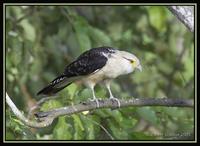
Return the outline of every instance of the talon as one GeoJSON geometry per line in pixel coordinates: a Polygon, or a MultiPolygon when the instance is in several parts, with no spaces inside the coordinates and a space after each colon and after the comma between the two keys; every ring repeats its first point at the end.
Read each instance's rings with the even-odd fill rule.
{"type": "Polygon", "coordinates": [[[117,101],[118,105],[118,108],[120,108],[120,103],[119,99],[112,97],[110,97],[110,100],[114,100],[117,101]]]}
{"type": "Polygon", "coordinates": [[[92,98],[94,99],[90,99],[90,101],[95,101],[98,109],[99,107],[99,102],[97,98],[92,98]]]}

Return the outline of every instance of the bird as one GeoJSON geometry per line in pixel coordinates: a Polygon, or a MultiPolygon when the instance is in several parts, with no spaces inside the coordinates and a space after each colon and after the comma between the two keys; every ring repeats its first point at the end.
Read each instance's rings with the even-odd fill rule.
{"type": "Polygon", "coordinates": [[[87,50],[80,55],[79,57],[64,68],[64,72],[57,77],[53,80],[50,83],[37,93],[37,95],[49,96],[54,95],[72,83],[76,81],[80,81],[89,88],[91,89],[93,98],[92,97],[91,101],[95,101],[97,105],[97,107],[99,107],[99,103],[97,97],[96,99],[94,88],[96,84],[101,83],[103,82],[109,93],[109,99],[117,101],[118,105],[120,108],[120,104],[119,99],[118,99],[114,97],[111,91],[110,84],[111,86],[111,81],[121,75],[124,75],[129,74],[135,70],[136,69],[137,69],[142,72],[142,67],[140,63],[140,60],[133,54],[126,51],[123,51],[117,48],[102,46],[103,47],[98,47],[87,50]]]}

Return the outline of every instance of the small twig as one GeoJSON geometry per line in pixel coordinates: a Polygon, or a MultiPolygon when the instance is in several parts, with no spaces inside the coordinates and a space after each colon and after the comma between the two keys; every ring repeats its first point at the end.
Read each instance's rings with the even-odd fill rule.
{"type": "MultiPolygon", "coordinates": [[[[32,127],[39,128],[48,126],[52,123],[54,119],[60,116],[67,115],[69,115],[82,112],[84,111],[88,111],[92,110],[97,109],[96,102],[94,101],[90,101],[79,104],[66,107],[59,108],[45,112],[39,112],[34,115],[38,118],[38,120],[42,122],[29,121],[19,110],[15,105],[10,98],[6,92],[6,101],[9,106],[16,116],[17,117],[26,125],[32,127]]],[[[193,100],[187,99],[181,99],[161,98],[134,98],[128,100],[120,99],[120,108],[126,107],[137,106],[141,107],[146,106],[161,106],[180,107],[193,107],[194,105],[193,100]]],[[[104,100],[99,100],[99,108],[109,108],[114,109],[118,108],[118,103],[108,99],[102,99],[104,100]]]]}

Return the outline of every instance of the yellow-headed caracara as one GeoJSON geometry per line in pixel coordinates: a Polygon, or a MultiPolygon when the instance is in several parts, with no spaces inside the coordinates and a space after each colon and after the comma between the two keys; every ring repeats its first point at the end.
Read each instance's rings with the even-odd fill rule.
{"type": "Polygon", "coordinates": [[[92,100],[95,100],[97,104],[97,107],[99,107],[99,103],[95,95],[94,88],[96,84],[102,81],[104,82],[107,88],[110,95],[110,99],[112,100],[116,100],[118,102],[118,106],[120,107],[120,103],[118,99],[114,97],[110,89],[110,81],[115,78],[121,75],[128,74],[134,71],[134,69],[139,69],[141,72],[142,68],[139,60],[135,55],[125,51],[121,51],[113,48],[111,47],[99,47],[97,48],[93,48],[87,51],[82,54],[74,61],[67,66],[62,74],[56,78],[48,85],[36,94],[39,95],[53,95],[66,87],[73,82],[79,80],[79,81],[83,81],[84,84],[92,90],[93,98],[92,100]]]}

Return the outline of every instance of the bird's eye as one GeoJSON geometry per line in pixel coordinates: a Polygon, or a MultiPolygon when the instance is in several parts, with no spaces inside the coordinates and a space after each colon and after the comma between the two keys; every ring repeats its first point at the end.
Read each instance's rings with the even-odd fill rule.
{"type": "Polygon", "coordinates": [[[130,60],[131,65],[132,64],[136,62],[134,60],[130,60]]]}
{"type": "Polygon", "coordinates": [[[130,62],[131,64],[135,64],[135,60],[130,59],[123,57],[124,58],[130,62]]]}

